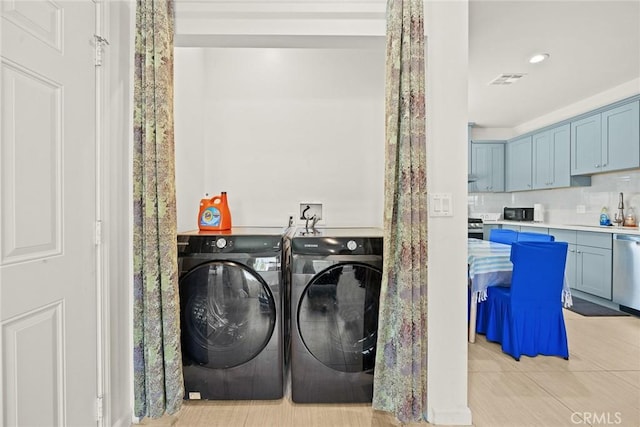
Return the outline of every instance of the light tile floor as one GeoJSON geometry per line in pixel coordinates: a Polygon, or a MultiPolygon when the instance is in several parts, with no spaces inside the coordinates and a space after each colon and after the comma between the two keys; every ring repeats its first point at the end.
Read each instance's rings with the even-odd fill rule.
{"type": "MultiPolygon", "coordinates": [[[[640,427],[640,318],[632,316],[624,317],[585,317],[565,310],[565,319],[568,332],[570,359],[540,356],[533,358],[524,356],[517,362],[501,351],[499,344],[487,342],[483,336],[478,336],[475,344],[469,344],[469,402],[475,427],[502,427],[619,426],[640,427]]],[[[301,405],[292,403],[288,398],[276,401],[186,402],[182,410],[175,416],[152,421],[146,420],[143,424],[157,427],[170,425],[190,427],[210,426],[239,427],[365,427],[399,426],[398,422],[388,414],[372,410],[370,405],[301,405]]]]}

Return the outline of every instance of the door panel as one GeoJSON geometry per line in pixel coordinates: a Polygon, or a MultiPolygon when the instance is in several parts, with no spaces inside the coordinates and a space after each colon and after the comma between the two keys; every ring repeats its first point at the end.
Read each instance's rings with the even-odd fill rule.
{"type": "Polygon", "coordinates": [[[579,263],[579,284],[578,289],[584,292],[589,293],[607,299],[611,300],[611,296],[612,290],[611,286],[612,282],[612,273],[611,269],[612,263],[612,250],[599,248],[583,246],[578,246],[580,258],[579,263]]]}
{"type": "Polygon", "coordinates": [[[601,115],[599,113],[571,123],[571,174],[575,175],[601,172],[601,115]]]}
{"type": "Polygon", "coordinates": [[[0,404],[0,425],[96,425],[95,402],[97,390],[97,322],[95,225],[96,217],[96,182],[95,119],[96,93],[93,45],[96,17],[95,3],[91,1],[49,2],[40,1],[2,1],[0,5],[2,16],[1,53],[0,124],[1,133],[0,152],[0,255],[0,374],[4,390],[0,404]]]}

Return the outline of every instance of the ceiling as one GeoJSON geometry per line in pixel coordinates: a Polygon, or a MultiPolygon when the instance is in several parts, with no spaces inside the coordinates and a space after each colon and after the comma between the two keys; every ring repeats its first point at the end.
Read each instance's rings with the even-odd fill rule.
{"type": "MultiPolygon", "coordinates": [[[[625,83],[632,86],[632,94],[640,93],[640,0],[469,0],[469,121],[475,123],[476,128],[514,128],[557,110],[571,105],[625,83]],[[524,77],[509,85],[489,85],[499,74],[524,73],[524,77]],[[529,64],[528,59],[533,53],[549,53],[551,58],[539,64],[529,64]]],[[[357,47],[384,49],[384,30],[385,0],[354,0],[337,3],[331,0],[260,0],[228,2],[223,0],[176,0],[177,46],[242,47],[357,47]],[[331,28],[335,21],[379,26],[380,36],[356,36],[361,27],[350,29],[342,36],[311,35],[319,28],[303,27],[323,21],[331,28]],[[291,27],[300,32],[301,25],[306,35],[284,36],[291,27]],[[270,21],[275,19],[278,25],[274,27],[270,21]],[[300,18],[304,24],[295,23],[300,18]]]]}
{"type": "MultiPolygon", "coordinates": [[[[494,128],[511,128],[624,83],[640,78],[640,0],[616,1],[611,0],[589,1],[548,1],[544,0],[510,1],[471,0],[469,12],[470,29],[469,62],[469,120],[479,127],[494,128]],[[526,73],[524,77],[509,85],[489,85],[499,74],[526,73]],[[529,64],[528,58],[535,53],[549,53],[549,59],[539,64],[529,64]]],[[[636,92],[640,94],[640,82],[636,92]]]]}

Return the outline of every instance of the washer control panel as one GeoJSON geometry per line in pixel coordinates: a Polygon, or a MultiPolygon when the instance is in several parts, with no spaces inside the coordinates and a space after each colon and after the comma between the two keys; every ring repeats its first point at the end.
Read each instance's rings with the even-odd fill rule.
{"type": "Polygon", "coordinates": [[[226,247],[227,245],[227,240],[223,237],[221,237],[217,239],[215,243],[217,248],[222,249],[226,247]]]}

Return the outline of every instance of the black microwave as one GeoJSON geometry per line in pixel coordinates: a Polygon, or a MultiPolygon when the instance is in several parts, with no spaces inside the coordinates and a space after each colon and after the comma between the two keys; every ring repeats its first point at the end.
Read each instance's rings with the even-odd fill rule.
{"type": "Polygon", "coordinates": [[[524,208],[508,207],[504,207],[503,216],[503,220],[518,221],[534,221],[534,208],[524,208]]]}

